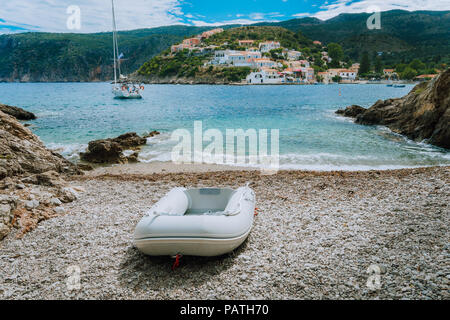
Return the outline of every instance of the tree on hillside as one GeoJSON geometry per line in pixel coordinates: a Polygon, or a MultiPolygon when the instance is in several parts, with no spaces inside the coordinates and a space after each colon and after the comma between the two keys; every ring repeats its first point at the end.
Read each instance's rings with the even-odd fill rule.
{"type": "Polygon", "coordinates": [[[414,59],[409,65],[409,67],[418,71],[425,69],[425,67],[426,67],[424,63],[418,59],[414,59]]]}
{"type": "Polygon", "coordinates": [[[404,69],[404,70],[400,75],[402,79],[411,80],[417,75],[417,71],[409,66],[404,69]]]}
{"type": "Polygon", "coordinates": [[[367,51],[365,51],[362,55],[359,72],[361,74],[367,74],[369,71],[370,73],[370,63],[369,56],[367,51]]]}
{"type": "Polygon", "coordinates": [[[342,48],[339,44],[335,43],[330,43],[327,48],[328,48],[328,54],[331,59],[336,60],[340,61],[344,57],[344,53],[342,48]]]}
{"type": "Polygon", "coordinates": [[[324,65],[324,61],[322,60],[322,56],[319,54],[315,54],[313,58],[314,58],[314,64],[319,67],[322,67],[324,65]]]}
{"type": "Polygon", "coordinates": [[[396,70],[396,72],[400,73],[404,71],[407,66],[407,65],[403,63],[398,63],[400,64],[397,64],[395,68],[396,70]]]}
{"type": "Polygon", "coordinates": [[[276,59],[284,58],[283,57],[282,53],[283,49],[284,48],[280,48],[278,49],[274,49],[270,51],[270,54],[271,58],[276,59]]]}
{"type": "Polygon", "coordinates": [[[375,60],[375,72],[378,73],[382,73],[383,69],[383,66],[381,58],[378,56],[375,60]]]}
{"type": "Polygon", "coordinates": [[[309,47],[306,47],[301,49],[304,56],[309,56],[311,53],[311,51],[309,47]]]}
{"type": "Polygon", "coordinates": [[[328,56],[332,59],[331,66],[334,67],[340,67],[340,62],[343,58],[344,57],[344,53],[342,48],[339,44],[335,43],[330,43],[327,48],[328,50],[328,56]]]}
{"type": "Polygon", "coordinates": [[[338,83],[343,79],[339,76],[337,75],[333,77],[332,80],[334,82],[338,83]]]}

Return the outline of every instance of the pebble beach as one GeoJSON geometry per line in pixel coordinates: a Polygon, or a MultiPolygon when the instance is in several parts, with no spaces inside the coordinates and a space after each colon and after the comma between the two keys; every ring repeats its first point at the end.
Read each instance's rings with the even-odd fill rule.
{"type": "Polygon", "coordinates": [[[147,165],[148,171],[143,168],[124,170],[121,166],[109,169],[99,169],[82,177],[74,177],[69,183],[80,190],[77,201],[64,205],[65,214],[39,223],[38,227],[19,240],[13,232],[0,243],[0,299],[450,299],[450,235],[449,231],[450,167],[406,169],[390,171],[334,172],[281,171],[274,175],[261,175],[259,171],[239,170],[216,171],[172,170],[147,165]],[[255,190],[259,212],[248,240],[238,249],[227,255],[213,258],[183,257],[179,268],[173,271],[171,257],[150,257],[142,255],[132,244],[133,228],[148,209],[173,187],[224,186],[235,188],[248,183],[255,190]],[[377,266],[379,287],[367,286],[371,276],[367,271],[370,266],[377,266]],[[79,287],[71,288],[68,284],[74,270],[79,271],[79,287]]]}

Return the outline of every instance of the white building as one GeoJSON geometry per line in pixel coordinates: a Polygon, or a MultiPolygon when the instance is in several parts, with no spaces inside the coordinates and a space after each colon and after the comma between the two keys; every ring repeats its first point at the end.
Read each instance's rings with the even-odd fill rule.
{"type": "Polygon", "coordinates": [[[299,61],[302,67],[304,67],[309,68],[310,66],[310,62],[306,60],[301,60],[299,61]]]}
{"type": "Polygon", "coordinates": [[[229,50],[217,50],[219,51],[215,51],[214,58],[211,62],[211,64],[230,64],[232,60],[239,60],[238,56],[235,56],[241,53],[239,52],[241,51],[229,50]],[[230,56],[234,56],[234,58],[230,58],[230,56]]]}
{"type": "Polygon", "coordinates": [[[302,77],[302,79],[306,82],[314,82],[314,69],[310,67],[302,67],[293,71],[296,73],[301,73],[302,77]]]}
{"type": "Polygon", "coordinates": [[[282,66],[281,64],[274,61],[270,59],[264,58],[259,58],[257,59],[252,59],[251,62],[251,66],[254,68],[276,68],[282,66]]]}
{"type": "Polygon", "coordinates": [[[259,59],[262,58],[262,53],[259,51],[245,51],[245,53],[247,60],[255,59],[259,59]]]}
{"type": "Polygon", "coordinates": [[[276,69],[266,68],[262,68],[257,72],[253,72],[249,75],[247,76],[246,81],[249,84],[278,84],[282,83],[283,79],[283,77],[281,77],[276,69]]]}
{"type": "Polygon", "coordinates": [[[247,51],[225,50],[219,50],[215,52],[213,60],[209,64],[218,65],[226,65],[242,67],[255,67],[253,60],[261,58],[261,52],[257,51],[256,52],[252,51],[247,51]]]}
{"type": "Polygon", "coordinates": [[[357,72],[353,70],[352,70],[343,69],[339,71],[339,75],[342,79],[343,80],[355,80],[357,75],[357,72]]]}
{"type": "Polygon", "coordinates": [[[235,66],[250,66],[250,65],[247,61],[246,55],[240,52],[235,52],[237,53],[232,53],[228,55],[228,57],[227,64],[235,66]]]}
{"type": "Polygon", "coordinates": [[[259,48],[262,53],[269,52],[272,50],[277,49],[279,49],[281,46],[279,42],[271,41],[267,41],[269,42],[263,42],[259,44],[259,48]]]}
{"type": "Polygon", "coordinates": [[[301,53],[301,52],[293,50],[291,50],[287,52],[287,59],[292,61],[299,60],[302,54],[301,53]]]}

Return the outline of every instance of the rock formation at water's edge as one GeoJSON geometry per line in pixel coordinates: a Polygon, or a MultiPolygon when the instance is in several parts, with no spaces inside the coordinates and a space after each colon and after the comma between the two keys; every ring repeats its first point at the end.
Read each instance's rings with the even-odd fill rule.
{"type": "Polygon", "coordinates": [[[24,126],[14,117],[0,111],[0,240],[10,233],[13,227],[18,228],[20,236],[33,229],[38,222],[63,213],[62,203],[74,201],[78,194],[65,180],[66,176],[80,174],[82,173],[76,165],[65,159],[60,155],[47,149],[37,136],[24,126]]]}
{"type": "Polygon", "coordinates": [[[352,106],[344,110],[338,110],[337,113],[356,118],[355,122],[359,124],[368,125],[385,125],[393,131],[406,136],[411,139],[417,141],[426,141],[434,145],[444,148],[450,149],[450,68],[432,80],[428,82],[421,83],[414,87],[412,91],[404,97],[400,98],[384,100],[379,100],[372,106],[366,110],[352,106]]]}

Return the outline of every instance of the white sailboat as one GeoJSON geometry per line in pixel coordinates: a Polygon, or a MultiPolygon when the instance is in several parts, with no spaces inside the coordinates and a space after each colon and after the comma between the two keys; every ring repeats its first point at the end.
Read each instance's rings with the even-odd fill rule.
{"type": "Polygon", "coordinates": [[[124,54],[119,54],[118,44],[117,37],[117,30],[115,16],[114,0],[111,0],[112,6],[113,30],[114,71],[114,82],[112,90],[115,99],[142,99],[142,91],[144,90],[144,86],[129,81],[127,77],[121,74],[121,69],[120,64],[124,54]],[[119,75],[119,79],[117,79],[117,75],[119,75]]]}

